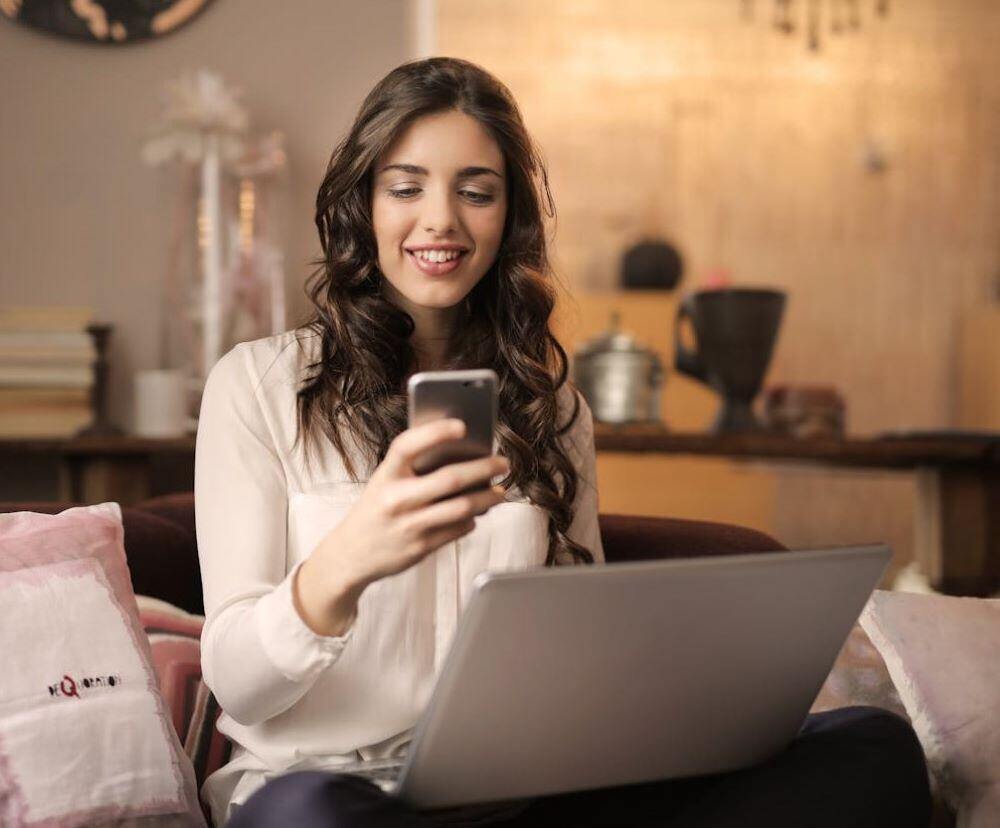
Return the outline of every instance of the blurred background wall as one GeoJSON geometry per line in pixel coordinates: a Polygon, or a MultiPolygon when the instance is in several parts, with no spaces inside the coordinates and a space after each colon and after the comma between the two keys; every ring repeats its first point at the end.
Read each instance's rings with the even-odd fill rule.
{"type": "Polygon", "coordinates": [[[155,367],[156,320],[170,227],[170,203],[166,196],[167,173],[142,164],[139,151],[161,111],[163,83],[204,66],[241,90],[255,128],[284,131],[290,162],[287,271],[290,320],[294,323],[306,307],[301,285],[319,248],[312,218],[316,191],[335,143],[349,125],[364,95],[383,74],[412,55],[411,6],[403,0],[360,3],[349,0],[296,0],[292,5],[265,0],[218,0],[186,26],[164,38],[119,47],[83,44],[47,36],[3,20],[0,26],[0,186],[0,305],[80,305],[93,307],[99,320],[113,323],[111,409],[114,420],[126,425],[131,418],[131,376],[137,368],[155,367]]]}
{"type": "MultiPolygon", "coordinates": [[[[962,427],[996,428],[997,357],[989,357],[1000,329],[1000,51],[1000,5],[990,0],[909,0],[890,3],[887,19],[875,17],[875,3],[823,4],[824,15],[839,4],[845,25],[851,4],[859,9],[861,30],[830,36],[831,19],[822,19],[819,51],[807,48],[806,3],[793,3],[795,34],[774,31],[775,3],[763,0],[620,0],[616,2],[489,0],[437,0],[437,52],[472,59],[496,73],[510,86],[547,159],[558,211],[555,248],[558,269],[573,294],[565,314],[565,338],[571,343],[606,326],[608,310],[622,299],[613,293],[623,249],[647,233],[667,236],[688,262],[685,289],[697,287],[707,273],[724,267],[736,285],[769,285],[789,290],[789,302],[769,381],[835,385],[847,398],[850,433],[962,427]]],[[[897,566],[912,554],[913,476],[604,455],[599,460],[604,507],[613,510],[738,519],[770,530],[788,544],[805,545],[887,539],[897,548],[897,566]]],[[[672,427],[704,429],[715,409],[703,390],[673,373],[667,380],[663,415],[672,427]]],[[[623,313],[624,324],[669,355],[674,297],[632,298],[623,313]]]]}

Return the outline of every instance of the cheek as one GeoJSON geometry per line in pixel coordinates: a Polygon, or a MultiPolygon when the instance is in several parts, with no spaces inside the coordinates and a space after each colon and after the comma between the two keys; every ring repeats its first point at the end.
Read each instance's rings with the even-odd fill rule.
{"type": "Polygon", "coordinates": [[[495,210],[483,211],[476,217],[475,234],[481,246],[494,252],[499,246],[503,235],[506,211],[505,207],[499,207],[495,210]]]}
{"type": "Polygon", "coordinates": [[[374,233],[378,247],[379,256],[389,256],[400,252],[399,248],[406,235],[406,217],[398,210],[394,210],[392,205],[387,205],[380,201],[375,201],[372,212],[372,220],[374,233]]]}

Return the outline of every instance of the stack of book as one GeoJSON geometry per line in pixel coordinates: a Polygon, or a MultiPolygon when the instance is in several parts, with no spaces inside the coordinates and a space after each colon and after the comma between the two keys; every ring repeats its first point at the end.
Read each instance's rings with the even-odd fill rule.
{"type": "Polygon", "coordinates": [[[69,437],[90,423],[92,418],[91,394],[94,380],[93,364],[97,355],[92,338],[85,329],[92,316],[90,309],[65,307],[36,308],[0,306],[0,437],[69,437]]]}

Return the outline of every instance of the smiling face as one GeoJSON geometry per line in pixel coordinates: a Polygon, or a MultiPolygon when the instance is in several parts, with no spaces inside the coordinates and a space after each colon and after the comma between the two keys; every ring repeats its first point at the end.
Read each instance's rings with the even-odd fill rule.
{"type": "Polygon", "coordinates": [[[499,145],[476,120],[454,109],[415,119],[377,162],[373,173],[372,218],[378,251],[379,267],[387,282],[386,296],[414,318],[420,329],[422,319],[444,322],[494,263],[502,238],[507,207],[505,163],[499,145]]]}

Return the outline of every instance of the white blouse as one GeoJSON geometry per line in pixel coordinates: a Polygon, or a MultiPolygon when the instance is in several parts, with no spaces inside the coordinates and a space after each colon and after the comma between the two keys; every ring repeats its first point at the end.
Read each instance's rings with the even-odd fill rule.
{"type": "MultiPolygon", "coordinates": [[[[302,441],[296,446],[296,395],[308,365],[318,358],[319,336],[293,331],[234,347],[211,371],[203,396],[197,439],[195,485],[197,536],[207,618],[202,636],[202,663],[205,680],[223,709],[218,728],[235,743],[232,761],[207,779],[203,792],[216,824],[223,824],[237,805],[272,776],[289,770],[330,769],[347,762],[403,754],[427,702],[476,576],[485,570],[512,570],[544,565],[548,547],[547,514],[512,490],[505,501],[477,519],[475,529],[400,574],[374,582],[362,594],[353,626],[343,637],[324,637],[311,632],[294,608],[291,589],[295,570],[358,499],[364,483],[351,482],[341,455],[325,437],[307,467],[302,441]]],[[[604,560],[599,532],[592,419],[582,397],[580,414],[563,443],[580,476],[570,537],[590,550],[598,563],[604,560]]],[[[560,393],[560,408],[568,414],[573,392],[567,386],[560,393]]],[[[365,468],[359,452],[356,467],[365,468]]]]}

